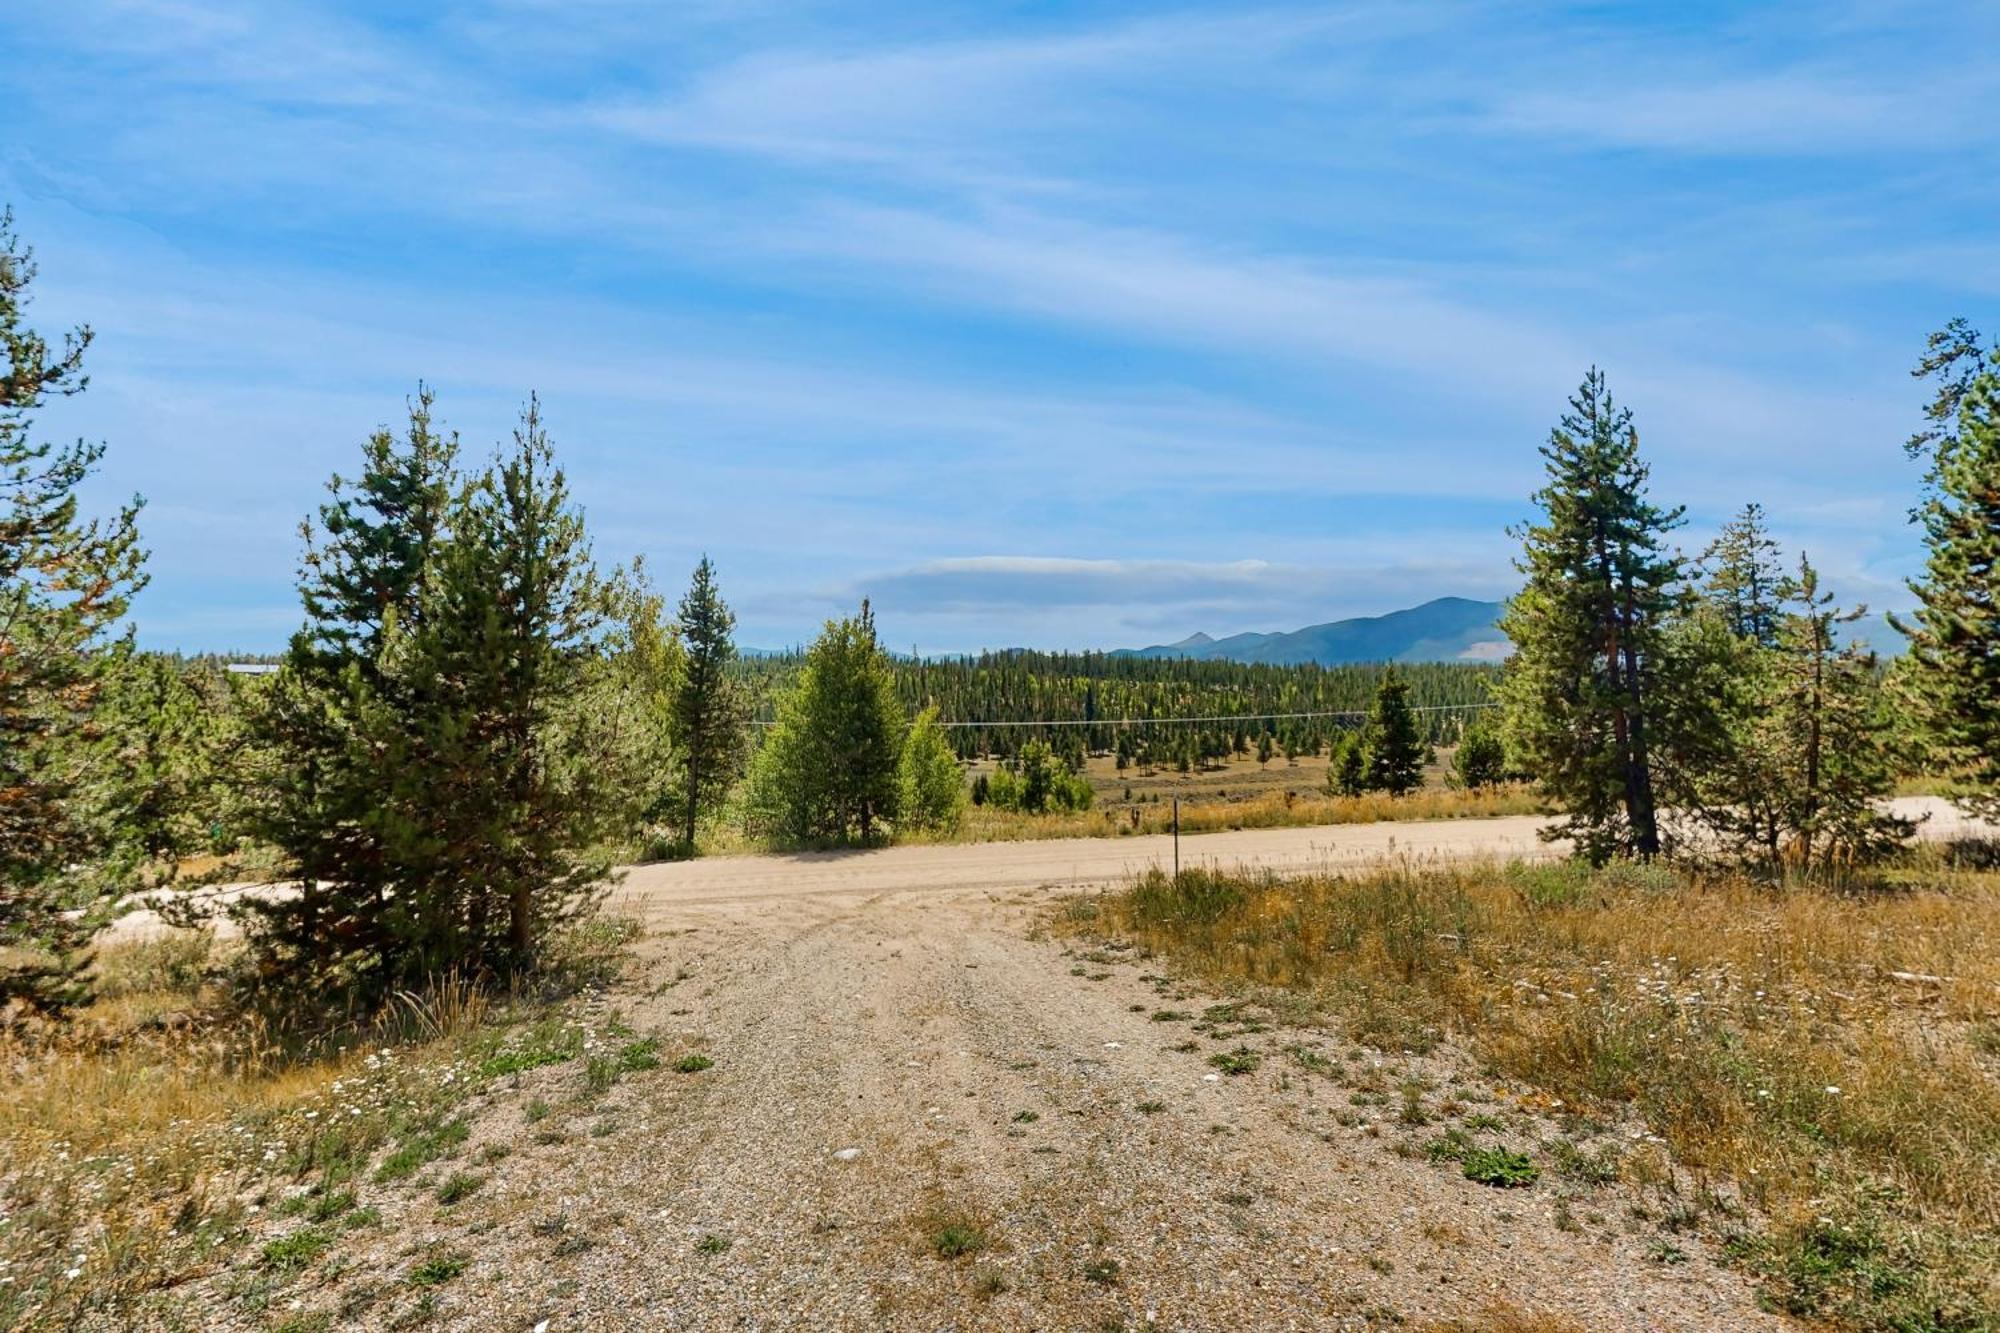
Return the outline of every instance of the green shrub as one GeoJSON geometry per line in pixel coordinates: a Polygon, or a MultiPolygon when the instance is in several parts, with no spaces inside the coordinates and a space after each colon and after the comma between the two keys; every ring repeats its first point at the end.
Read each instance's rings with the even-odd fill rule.
{"type": "Polygon", "coordinates": [[[1501,1147],[1467,1149],[1461,1160],[1464,1177],[1475,1182],[1502,1188],[1526,1187],[1536,1182],[1540,1172],[1526,1154],[1501,1147]]]}

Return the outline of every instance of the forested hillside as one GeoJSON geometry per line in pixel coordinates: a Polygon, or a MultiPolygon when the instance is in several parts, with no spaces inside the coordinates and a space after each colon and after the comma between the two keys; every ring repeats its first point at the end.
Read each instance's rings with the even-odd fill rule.
{"type": "MultiPolygon", "coordinates": [[[[1050,653],[1016,650],[972,657],[892,661],[897,693],[911,711],[935,704],[961,758],[1013,755],[1029,740],[1041,740],[1066,751],[1150,755],[1171,762],[1190,749],[1197,760],[1251,748],[1266,734],[1278,750],[1293,754],[1319,752],[1340,734],[1357,729],[1381,684],[1387,664],[1281,666],[1178,658],[1152,659],[1112,653],[1050,653]]],[[[1418,663],[1397,667],[1431,739],[1454,738],[1468,715],[1489,704],[1497,667],[1477,664],[1418,663]]],[[[744,669],[760,688],[760,719],[769,720],[772,694],[798,669],[801,657],[790,655],[750,661],[744,669]]]]}

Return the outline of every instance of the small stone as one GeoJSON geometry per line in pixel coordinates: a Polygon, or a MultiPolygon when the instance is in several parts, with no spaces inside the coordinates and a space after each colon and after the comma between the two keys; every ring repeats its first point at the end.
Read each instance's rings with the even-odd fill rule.
{"type": "Polygon", "coordinates": [[[855,1160],[861,1155],[861,1149],[857,1147],[847,1147],[835,1151],[832,1155],[836,1161],[847,1162],[855,1160]]]}

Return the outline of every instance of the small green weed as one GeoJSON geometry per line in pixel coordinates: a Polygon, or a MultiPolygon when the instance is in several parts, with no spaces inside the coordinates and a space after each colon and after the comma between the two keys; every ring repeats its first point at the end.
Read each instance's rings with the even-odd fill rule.
{"type": "Polygon", "coordinates": [[[455,1172],[437,1190],[438,1203],[448,1206],[455,1204],[475,1193],[487,1183],[487,1176],[462,1172],[455,1172]]]}
{"type": "Polygon", "coordinates": [[[420,1262],[411,1269],[408,1278],[409,1284],[421,1288],[438,1286],[450,1281],[460,1275],[468,1265],[469,1260],[464,1254],[456,1252],[446,1252],[434,1255],[420,1262]]]}
{"type": "Polygon", "coordinates": [[[1212,1055],[1208,1060],[1209,1064],[1232,1076],[1244,1075],[1254,1072],[1261,1064],[1261,1056],[1247,1047],[1239,1046],[1234,1051],[1212,1055]]]}
{"type": "Polygon", "coordinates": [[[261,1256],[264,1266],[286,1273],[297,1272],[307,1267],[332,1245],[334,1236],[320,1227],[309,1226],[268,1242],[262,1247],[261,1256]]]}
{"type": "Polygon", "coordinates": [[[1501,1147],[1469,1149],[1461,1159],[1464,1177],[1475,1182],[1501,1188],[1527,1187],[1539,1179],[1539,1170],[1526,1154],[1501,1147]]]}

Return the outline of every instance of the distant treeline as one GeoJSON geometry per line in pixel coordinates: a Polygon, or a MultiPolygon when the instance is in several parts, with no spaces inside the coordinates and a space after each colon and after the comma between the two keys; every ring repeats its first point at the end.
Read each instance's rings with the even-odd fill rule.
{"type": "MultiPolygon", "coordinates": [[[[1136,762],[1175,763],[1185,754],[1196,762],[1255,747],[1260,737],[1270,735],[1274,748],[1293,756],[1323,752],[1343,733],[1355,730],[1376,697],[1386,665],[1288,666],[1180,659],[1146,659],[1095,652],[1009,651],[959,657],[891,660],[897,693],[911,712],[934,705],[943,724],[1053,722],[1089,725],[946,727],[950,742],[961,758],[1012,758],[1031,740],[1040,740],[1062,754],[1119,753],[1136,762]],[[1192,718],[1242,719],[1215,723],[1179,723],[1192,718]],[[1348,713],[1347,717],[1283,717],[1311,713],[1348,713]]],[[[1428,740],[1450,742],[1478,707],[1489,703],[1499,668],[1487,664],[1400,664],[1396,673],[1409,685],[1411,704],[1418,712],[1428,740]]],[[[774,700],[804,659],[789,654],[746,661],[743,668],[754,683],[759,722],[772,719],[774,700]]]]}

